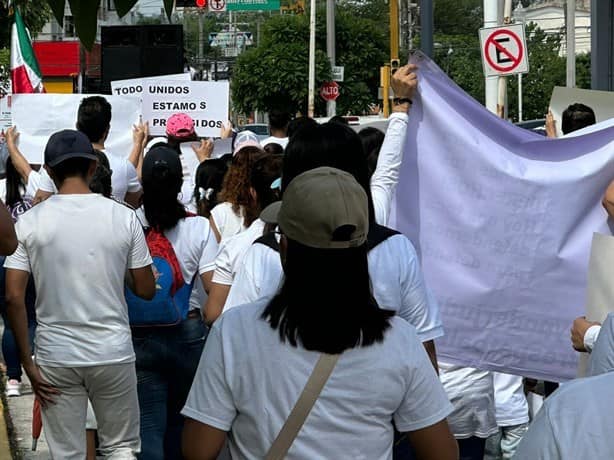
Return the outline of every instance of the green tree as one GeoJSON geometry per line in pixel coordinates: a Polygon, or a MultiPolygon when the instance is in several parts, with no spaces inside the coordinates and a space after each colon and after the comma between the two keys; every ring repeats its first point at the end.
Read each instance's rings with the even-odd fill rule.
{"type": "Polygon", "coordinates": [[[591,89],[591,57],[590,53],[583,53],[576,56],[576,87],[584,89],[591,89]]]}
{"type": "MultiPolygon", "coordinates": [[[[523,75],[523,116],[525,120],[543,118],[547,111],[554,86],[564,86],[566,82],[566,58],[559,55],[562,39],[560,34],[548,34],[533,23],[529,23],[526,28],[526,32],[529,64],[529,73],[523,75]]],[[[509,116],[514,120],[518,120],[518,84],[516,78],[508,78],[508,108],[509,116]]]]}
{"type": "MultiPolygon", "coordinates": [[[[40,32],[45,24],[51,17],[51,10],[46,3],[33,2],[25,0],[15,0],[12,4],[19,9],[25,23],[29,30],[31,35],[34,37],[40,32]]],[[[13,19],[12,11],[9,11],[8,2],[4,0],[0,0],[0,48],[10,48],[10,36],[13,19]]]]}
{"type": "MultiPolygon", "coordinates": [[[[293,110],[299,110],[304,113],[306,108],[308,79],[308,51],[309,31],[308,16],[284,16],[272,16],[262,25],[260,45],[240,55],[235,65],[232,84],[234,107],[245,113],[255,109],[266,110],[281,103],[293,110]]],[[[337,112],[341,114],[360,114],[367,110],[369,104],[377,100],[377,89],[379,85],[379,66],[387,60],[388,48],[388,37],[377,22],[355,13],[353,8],[337,8],[336,21],[336,64],[345,66],[345,81],[341,83],[340,96],[337,102],[337,112]]],[[[326,47],[325,12],[321,7],[317,13],[317,27],[316,88],[330,78],[330,67],[325,51],[326,47]]],[[[325,103],[316,96],[316,113],[325,114],[325,103]]]]}

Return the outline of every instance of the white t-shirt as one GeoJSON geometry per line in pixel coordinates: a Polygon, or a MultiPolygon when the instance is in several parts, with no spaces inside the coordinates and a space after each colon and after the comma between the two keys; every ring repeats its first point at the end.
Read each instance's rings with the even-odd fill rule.
{"type": "Polygon", "coordinates": [[[609,313],[601,327],[596,341],[594,344],[593,350],[590,356],[590,361],[588,375],[592,376],[614,371],[614,313],[609,313]]]}
{"type": "MultiPolygon", "coordinates": [[[[112,154],[106,150],[103,150],[108,159],[112,173],[111,177],[112,187],[112,195],[119,200],[124,200],[127,192],[133,193],[141,190],[141,185],[138,179],[137,173],[135,168],[126,158],[112,154]]],[[[58,192],[52,180],[44,168],[42,168],[41,176],[40,189],[47,192],[54,193],[58,192]]]]}
{"type": "Polygon", "coordinates": [[[527,399],[524,392],[523,378],[519,376],[495,372],[493,374],[496,420],[499,427],[508,427],[523,424],[529,422],[529,411],[527,399]]]}
{"type": "Polygon", "coordinates": [[[453,434],[457,439],[464,439],[474,436],[486,438],[498,431],[495,413],[493,379],[491,372],[472,368],[446,364],[439,361],[440,379],[455,410],[448,416],[448,423],[453,434]]]}
{"type": "Polygon", "coordinates": [[[244,222],[242,208],[239,216],[234,212],[232,203],[224,202],[215,206],[211,211],[211,216],[221,236],[220,242],[238,234],[246,229],[244,222]]]}
{"type": "Polygon", "coordinates": [[[518,446],[514,459],[521,460],[591,460],[611,459],[614,451],[614,410],[614,373],[610,372],[602,375],[575,380],[562,386],[547,399],[518,446]]]}
{"type": "Polygon", "coordinates": [[[213,275],[212,281],[219,284],[228,285],[232,285],[233,281],[247,251],[255,241],[263,235],[265,224],[261,219],[256,219],[248,229],[236,235],[221,242],[218,254],[215,261],[215,271],[213,275]]]}
{"type": "Polygon", "coordinates": [[[281,137],[270,136],[262,141],[261,144],[264,148],[267,144],[272,143],[276,143],[282,147],[284,150],[289,142],[289,138],[287,137],[279,138],[281,137]]]}
{"type": "MultiPolygon", "coordinates": [[[[338,459],[341,451],[345,458],[374,460],[391,458],[393,436],[392,419],[401,432],[413,431],[430,426],[444,419],[452,409],[413,327],[398,318],[393,318],[383,342],[367,347],[350,349],[343,353],[288,453],[286,459],[338,459]]],[[[182,415],[231,433],[229,442],[232,459],[263,459],[303,389],[321,353],[290,346],[280,340],[279,333],[260,317],[266,304],[261,302],[236,308],[224,314],[212,327],[190,392],[182,415]]]]}
{"type": "Polygon", "coordinates": [[[125,206],[96,194],[78,195],[54,195],[21,216],[16,226],[19,243],[16,253],[6,259],[4,267],[31,272],[37,289],[36,308],[37,315],[36,346],[37,363],[53,367],[74,367],[133,362],[134,358],[126,301],[124,295],[125,270],[146,267],[152,263],[141,226],[134,212],[125,206]]]}
{"type": "MultiPolygon", "coordinates": [[[[37,171],[32,170],[28,176],[27,181],[25,195],[34,198],[36,193],[40,188],[43,181],[44,180],[41,173],[37,171]]],[[[44,166],[40,168],[44,170],[44,166]]]]}
{"type": "MultiPolygon", "coordinates": [[[[409,240],[404,235],[393,235],[369,251],[368,257],[369,270],[375,298],[381,308],[395,311],[397,315],[416,327],[419,339],[424,342],[443,336],[443,328],[438,305],[426,288],[415,249],[409,240]]],[[[283,280],[283,273],[279,253],[265,245],[257,243],[250,247],[243,258],[243,263],[236,276],[225,305],[225,310],[245,303],[250,303],[262,298],[271,299],[277,292],[283,280]]]]}

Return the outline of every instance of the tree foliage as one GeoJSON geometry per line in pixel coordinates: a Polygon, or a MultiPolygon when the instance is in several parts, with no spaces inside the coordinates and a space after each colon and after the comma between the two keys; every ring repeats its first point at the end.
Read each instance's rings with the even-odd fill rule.
{"type": "MultiPolygon", "coordinates": [[[[34,37],[41,31],[43,27],[51,17],[51,9],[44,3],[35,2],[24,0],[13,0],[13,6],[18,8],[26,26],[29,30],[31,35],[34,37]]],[[[10,48],[10,34],[13,21],[13,17],[12,13],[9,9],[8,2],[4,0],[0,0],[0,48],[10,48]]]]}
{"type": "MultiPolygon", "coordinates": [[[[245,52],[237,59],[233,73],[232,90],[235,108],[245,113],[255,109],[266,110],[279,104],[304,113],[306,108],[308,87],[308,53],[309,31],[308,16],[284,16],[272,16],[262,26],[260,45],[245,52]]],[[[366,13],[357,14],[351,6],[336,9],[336,64],[345,67],[344,82],[340,83],[340,95],[337,101],[337,112],[341,114],[352,113],[363,113],[377,98],[377,89],[379,85],[379,66],[387,60],[388,46],[387,35],[376,22],[365,17],[366,13]]],[[[317,13],[316,91],[324,81],[330,79],[330,65],[325,53],[326,47],[325,10],[320,8],[317,13]]],[[[316,112],[322,115],[325,111],[325,104],[318,95],[316,101],[316,112]]]]}

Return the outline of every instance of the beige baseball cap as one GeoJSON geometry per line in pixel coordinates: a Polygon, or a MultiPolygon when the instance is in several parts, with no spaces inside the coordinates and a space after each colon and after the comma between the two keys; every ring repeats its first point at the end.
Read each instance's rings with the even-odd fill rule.
{"type": "Polygon", "coordinates": [[[272,204],[262,211],[260,218],[267,223],[276,223],[287,237],[304,245],[315,248],[328,249],[348,248],[360,246],[366,242],[369,224],[367,195],[352,175],[338,169],[327,167],[320,167],[301,174],[293,179],[284,192],[283,200],[272,204]]]}

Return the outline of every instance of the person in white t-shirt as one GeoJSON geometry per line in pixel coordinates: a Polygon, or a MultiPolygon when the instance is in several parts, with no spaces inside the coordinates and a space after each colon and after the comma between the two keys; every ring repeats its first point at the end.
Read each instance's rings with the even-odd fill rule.
{"type": "Polygon", "coordinates": [[[232,163],[225,177],[219,199],[220,203],[211,210],[210,223],[218,241],[219,242],[238,234],[246,229],[257,217],[259,212],[250,194],[250,184],[249,180],[252,166],[257,160],[268,154],[263,151],[256,135],[249,131],[243,131],[237,135],[234,146],[232,163]]]}
{"type": "Polygon", "coordinates": [[[371,293],[367,261],[367,235],[369,224],[368,199],[363,187],[349,174],[333,168],[315,168],[298,176],[286,187],[283,202],[276,218],[283,236],[281,242],[286,277],[280,293],[271,301],[245,305],[225,313],[213,326],[183,413],[187,418],[183,440],[183,453],[188,460],[216,458],[230,431],[229,446],[233,458],[264,458],[288,417],[319,357],[323,355],[339,355],[337,363],[285,458],[302,459],[325,458],[349,458],[388,459],[392,456],[393,421],[401,432],[407,431],[420,460],[446,460],[457,459],[457,447],[445,420],[451,407],[412,326],[393,316],[393,312],[379,308],[371,293]]]}
{"type": "Polygon", "coordinates": [[[79,131],[65,130],[51,136],[45,149],[45,163],[60,192],[22,215],[17,225],[19,244],[17,251],[5,261],[8,315],[17,339],[22,362],[37,398],[41,401],[44,430],[52,458],[83,460],[86,451],[85,432],[87,400],[89,396],[97,416],[100,439],[100,451],[104,457],[133,458],[140,448],[139,431],[139,412],[136,388],[135,357],[131,339],[124,289],[125,279],[130,283],[133,293],[149,300],[155,295],[155,283],[151,266],[152,262],[141,227],[134,212],[129,208],[90,191],[88,184],[96,168],[96,159],[89,139],[79,131]],[[36,358],[33,362],[28,341],[24,296],[29,274],[33,275],[37,291],[36,310],[38,325],[36,333],[36,358]]]}
{"type": "MultiPolygon", "coordinates": [[[[368,260],[375,298],[380,306],[396,313],[415,327],[435,367],[437,362],[434,339],[443,336],[443,328],[437,303],[427,290],[415,249],[405,236],[379,225],[375,221],[372,203],[369,199],[371,226],[369,232],[369,250],[368,260]]],[[[323,165],[336,167],[352,174],[369,193],[368,171],[359,136],[349,126],[336,123],[326,123],[321,125],[306,126],[292,137],[286,150],[282,179],[282,192],[296,175],[323,165]]],[[[255,243],[247,252],[226,301],[225,309],[261,298],[271,298],[276,292],[281,283],[282,274],[279,256],[270,245],[255,243]],[[258,251],[257,258],[249,254],[258,251]],[[251,273],[242,275],[242,271],[251,273]]]]}
{"type": "MultiPolygon", "coordinates": [[[[227,297],[235,276],[242,263],[244,254],[256,240],[262,237],[265,230],[265,222],[258,218],[243,232],[222,242],[215,263],[215,269],[210,293],[203,311],[203,316],[207,324],[211,324],[221,314],[227,297]]],[[[268,155],[256,161],[251,171],[250,186],[252,198],[258,205],[258,209],[262,210],[272,203],[280,198],[279,188],[272,188],[272,184],[281,177],[283,157],[276,155],[268,155]]]]}
{"type": "MultiPolygon", "coordinates": [[[[26,186],[24,194],[34,200],[37,191],[41,186],[42,181],[44,180],[42,174],[45,170],[35,171],[25,158],[18,148],[19,133],[17,130],[16,126],[11,126],[6,133],[6,140],[8,153],[14,167],[21,177],[26,186]]],[[[55,186],[52,190],[55,191],[55,186]]],[[[44,175],[48,178],[48,175],[44,175]]]]}
{"type": "Polygon", "coordinates": [[[495,372],[493,376],[494,384],[495,409],[496,421],[500,431],[487,439],[485,460],[510,460],[513,456],[519,443],[529,426],[529,411],[528,402],[524,392],[523,377],[503,373],[495,372]]]}
{"type": "Polygon", "coordinates": [[[614,313],[610,313],[604,321],[594,345],[590,358],[588,374],[592,376],[614,371],[614,313]]]}
{"type": "MultiPolygon", "coordinates": [[[[145,460],[181,459],[180,440],[183,421],[180,411],[186,400],[205,342],[207,330],[202,320],[199,307],[188,311],[186,318],[177,325],[163,326],[133,327],[132,333],[136,357],[139,405],[141,413],[141,433],[142,449],[139,458],[145,460]]],[[[144,225],[152,231],[161,232],[170,241],[178,261],[185,283],[200,283],[205,291],[209,291],[218,246],[207,220],[200,216],[189,215],[177,197],[183,179],[181,163],[176,151],[166,146],[159,146],[151,149],[145,157],[142,168],[144,225]]]]}
{"type": "MultiPolygon", "coordinates": [[[[91,96],[82,99],[78,109],[76,128],[88,137],[94,148],[105,153],[109,161],[112,173],[112,185],[114,197],[129,204],[135,209],[140,206],[140,199],[142,192],[135,167],[127,158],[105,150],[105,144],[109,133],[112,113],[110,104],[103,96],[91,96]]],[[[56,192],[52,182],[43,171],[41,183],[39,187],[45,194],[49,195],[56,192]]],[[[141,144],[142,140],[135,140],[135,144],[141,144]]]]}
{"type": "Polygon", "coordinates": [[[288,143],[288,126],[292,118],[291,114],[285,110],[273,109],[268,113],[269,123],[269,128],[270,136],[262,141],[261,144],[264,147],[271,143],[279,144],[284,150],[288,143]]]}
{"type": "Polygon", "coordinates": [[[519,460],[593,460],[610,459],[614,450],[614,439],[612,435],[614,424],[614,372],[610,372],[601,375],[579,379],[564,384],[547,399],[518,446],[514,459],[519,460]]]}

